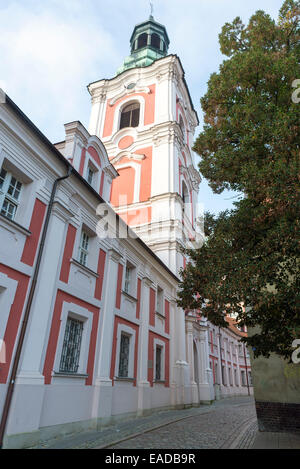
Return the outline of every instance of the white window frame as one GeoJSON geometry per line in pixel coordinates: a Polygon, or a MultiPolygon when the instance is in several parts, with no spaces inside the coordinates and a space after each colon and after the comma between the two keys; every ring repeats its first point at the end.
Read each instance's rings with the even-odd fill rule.
{"type": "MultiPolygon", "coordinates": [[[[89,167],[92,170],[93,174],[93,179],[92,183],[88,183],[98,192],[100,188],[101,170],[101,168],[96,162],[93,157],[89,154],[88,149],[86,152],[86,157],[84,167],[84,171],[83,173],[85,176],[86,181],[88,182],[88,171],[89,167]]],[[[97,153],[99,154],[98,150],[97,153]]]]}
{"type": "Polygon", "coordinates": [[[156,312],[162,316],[165,317],[164,298],[164,291],[158,284],[156,292],[156,312]]]}
{"type": "Polygon", "coordinates": [[[136,331],[132,328],[123,324],[118,324],[117,337],[116,357],[115,372],[114,374],[116,379],[124,380],[128,379],[130,380],[134,379],[134,362],[135,356],[134,356],[136,336],[136,331]],[[128,369],[128,377],[118,377],[119,371],[120,354],[121,336],[122,333],[130,336],[129,348],[128,369]]]}
{"type": "Polygon", "coordinates": [[[54,374],[68,375],[72,376],[81,375],[87,376],[87,368],[91,334],[93,318],[93,313],[86,309],[76,304],[64,302],[63,305],[60,319],[61,323],[54,366],[54,374]],[[77,373],[59,372],[60,365],[64,341],[67,320],[69,317],[83,322],[83,329],[81,341],[79,364],[77,373]]]}
{"type": "Polygon", "coordinates": [[[13,172],[6,169],[2,167],[0,170],[0,175],[2,171],[3,171],[7,172],[4,178],[3,185],[0,189],[0,213],[8,218],[13,221],[15,220],[16,215],[20,202],[22,195],[22,191],[24,184],[13,172]],[[21,186],[18,199],[16,199],[8,193],[8,192],[12,178],[15,178],[16,182],[20,184],[21,184],[21,186]],[[6,215],[2,214],[2,211],[5,200],[12,204],[15,208],[12,218],[11,218],[6,215]]]}
{"type": "Polygon", "coordinates": [[[134,296],[136,292],[135,289],[136,281],[136,266],[129,261],[127,260],[125,265],[125,269],[123,283],[123,292],[131,296],[134,296]],[[128,291],[125,289],[127,281],[126,275],[127,269],[128,269],[130,273],[129,282],[129,289],[128,291]]]}
{"type": "Polygon", "coordinates": [[[90,242],[90,236],[86,231],[84,228],[81,230],[79,243],[78,250],[78,257],[77,259],[80,264],[86,267],[88,266],[88,262],[90,242]],[[83,247],[82,246],[84,234],[88,239],[87,249],[83,247]],[[80,261],[81,255],[82,252],[85,256],[86,255],[85,259],[85,263],[83,263],[80,261]]]}
{"type": "Polygon", "coordinates": [[[164,382],[165,380],[165,343],[164,341],[157,338],[154,338],[153,345],[154,348],[153,353],[153,381],[156,382],[164,382]],[[161,376],[160,380],[156,380],[156,350],[158,346],[162,349],[161,356],[161,376]]]}
{"type": "Polygon", "coordinates": [[[142,96],[130,96],[129,94],[128,98],[118,104],[115,109],[112,135],[113,135],[118,132],[121,132],[125,129],[120,129],[120,125],[121,115],[122,109],[128,105],[132,102],[138,101],[140,105],[140,112],[139,125],[137,126],[132,129],[141,130],[142,127],[144,127],[145,115],[145,98],[142,96]]]}

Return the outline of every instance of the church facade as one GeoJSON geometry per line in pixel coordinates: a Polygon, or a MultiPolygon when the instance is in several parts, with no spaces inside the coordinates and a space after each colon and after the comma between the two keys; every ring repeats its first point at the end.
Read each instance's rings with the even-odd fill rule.
{"type": "Polygon", "coordinates": [[[130,41],[131,53],[113,79],[93,82],[88,87],[92,103],[89,129],[77,121],[65,124],[65,139],[54,146],[6,95],[0,105],[0,306],[0,411],[1,419],[0,434],[3,447],[30,447],[38,442],[67,434],[99,428],[120,419],[144,415],[155,410],[211,403],[216,398],[251,393],[251,368],[248,354],[239,339],[247,332],[240,330],[232,318],[228,318],[229,328],[219,330],[195,311],[184,312],[176,303],[179,274],[188,261],[182,253],[181,247],[199,247],[203,238],[197,202],[200,182],[191,147],[198,120],[184,76],[182,64],[176,55],[168,55],[169,39],[165,28],[152,17],[135,27],[130,41]]]}

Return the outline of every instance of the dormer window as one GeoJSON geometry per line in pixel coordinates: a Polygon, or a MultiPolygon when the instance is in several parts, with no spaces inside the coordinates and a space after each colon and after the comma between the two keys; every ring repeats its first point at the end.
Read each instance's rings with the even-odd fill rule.
{"type": "Polygon", "coordinates": [[[94,172],[90,167],[88,167],[87,172],[87,181],[88,181],[91,186],[93,182],[94,172]]]}
{"type": "Polygon", "coordinates": [[[140,109],[140,104],[136,102],[128,105],[124,107],[121,113],[120,124],[120,129],[122,129],[126,127],[136,127],[139,125],[140,109]]]}

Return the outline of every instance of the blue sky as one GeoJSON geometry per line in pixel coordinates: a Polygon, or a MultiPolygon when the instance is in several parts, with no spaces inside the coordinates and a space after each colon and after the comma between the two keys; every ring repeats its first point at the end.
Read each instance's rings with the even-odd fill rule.
{"type": "MultiPolygon", "coordinates": [[[[0,19],[1,23],[0,46],[0,85],[16,103],[52,142],[61,141],[64,137],[63,124],[78,119],[88,128],[90,109],[90,98],[86,88],[89,83],[102,78],[111,78],[122,63],[125,56],[129,55],[129,41],[134,25],[146,19],[150,11],[149,0],[6,0],[0,0],[0,19]]],[[[180,56],[194,105],[199,117],[200,125],[196,132],[196,136],[201,129],[203,119],[199,98],[205,94],[210,74],[217,70],[224,58],[219,51],[218,36],[224,23],[232,21],[238,15],[246,23],[255,10],[262,9],[276,19],[283,0],[189,0],[153,0],[155,19],[166,26],[170,40],[169,53],[175,53],[180,56]]],[[[235,194],[228,192],[218,195],[213,194],[204,179],[200,187],[199,201],[203,203],[205,209],[216,213],[232,206],[235,194]]]]}

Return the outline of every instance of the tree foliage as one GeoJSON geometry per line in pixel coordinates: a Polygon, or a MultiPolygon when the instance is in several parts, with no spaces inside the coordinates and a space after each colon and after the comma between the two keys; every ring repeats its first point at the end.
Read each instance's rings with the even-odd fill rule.
{"type": "Polygon", "coordinates": [[[290,357],[293,338],[300,337],[299,289],[299,188],[300,104],[292,100],[294,79],[300,79],[299,59],[300,55],[299,1],[286,0],[281,8],[277,23],[263,11],[256,11],[246,27],[238,17],[231,24],[225,23],[219,38],[222,53],[227,56],[217,73],[211,74],[206,95],[200,100],[204,114],[204,127],[193,148],[202,157],[198,167],[215,193],[220,193],[225,189],[238,191],[241,195],[231,211],[222,212],[217,218],[210,214],[206,215],[206,241],[201,249],[186,251],[191,260],[183,272],[179,295],[179,306],[190,309],[200,309],[213,324],[225,326],[224,313],[238,313],[237,319],[249,327],[259,326],[259,333],[245,339],[253,348],[254,354],[268,356],[272,351],[284,357],[290,357]]]}

